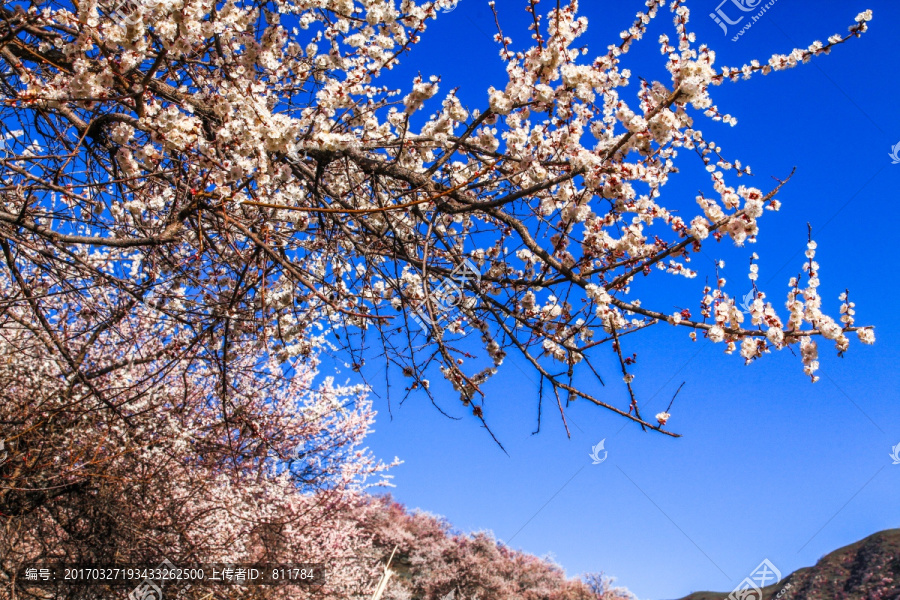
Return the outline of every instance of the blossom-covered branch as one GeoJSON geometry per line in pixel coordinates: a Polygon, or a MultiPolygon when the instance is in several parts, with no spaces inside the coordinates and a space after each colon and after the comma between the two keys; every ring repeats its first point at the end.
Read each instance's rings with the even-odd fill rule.
{"type": "Polygon", "coordinates": [[[846,294],[837,320],[825,313],[811,239],[804,280],[792,279],[785,318],[764,290],[756,290],[747,324],[721,277],[703,289],[696,309],[674,312],[646,305],[631,286],[637,277],[695,277],[690,258],[711,242],[754,243],[764,212],[778,210],[782,181],[768,190],[733,182],[751,170],[726,154],[697,124],[701,119],[736,124],[710,98],[713,85],[796,66],[864,33],[872,13],[861,13],[848,33],[739,68],[717,67],[715,51],[695,40],[684,1],[673,0],[674,36],[657,40],[671,80],[636,82],[622,60],[666,9],[665,0],[650,0],[618,41],[594,56],[575,44],[588,28],[576,0],[541,13],[531,1],[533,46],[518,48],[497,23],[496,42],[509,78],[486,90],[479,106],[468,106],[437,76],[415,76],[404,92],[379,85],[379,76],[413,49],[447,1],[285,0],[216,3],[209,0],[146,0],[131,2],[126,15],[105,0],[82,0],[74,4],[0,8],[0,51],[3,128],[14,129],[1,156],[0,236],[8,247],[10,276],[1,301],[61,358],[60,376],[90,382],[76,357],[93,328],[61,344],[40,321],[52,319],[59,328],[82,307],[92,306],[92,327],[115,328],[123,307],[173,328],[158,338],[170,356],[218,340],[225,355],[231,335],[239,335],[270,360],[287,361],[330,343],[359,371],[374,338],[415,389],[433,394],[429,376],[440,371],[477,418],[485,422],[483,384],[512,352],[524,358],[559,397],[586,399],[656,431],[673,434],[642,418],[623,350],[624,336],[667,321],[755,360],[768,350],[799,344],[806,372],[815,379],[818,337],[826,337],[843,353],[853,331],[864,344],[874,341],[872,329],[856,327],[846,294]],[[604,401],[574,383],[576,368],[598,373],[592,363],[606,341],[619,356],[628,390],[623,403],[604,401]],[[707,190],[692,200],[662,197],[680,149],[694,152],[710,172],[707,190]],[[449,294],[442,282],[470,264],[478,273],[449,294]],[[15,265],[29,265],[29,278],[14,277],[15,265]],[[51,296],[57,308],[42,308],[51,296]]]}

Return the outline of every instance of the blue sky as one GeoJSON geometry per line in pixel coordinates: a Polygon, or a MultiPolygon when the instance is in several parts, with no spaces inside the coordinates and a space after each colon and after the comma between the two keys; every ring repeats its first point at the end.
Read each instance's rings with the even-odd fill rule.
{"type": "MultiPolygon", "coordinates": [[[[406,462],[394,471],[397,500],[446,517],[461,530],[488,529],[513,546],[539,555],[550,554],[571,574],[603,570],[644,599],[676,598],[701,589],[730,590],[767,557],[784,575],[875,531],[900,526],[900,465],[891,465],[890,448],[900,442],[897,303],[900,291],[895,275],[896,204],[900,165],[892,165],[888,153],[900,139],[899,5],[885,1],[779,1],[735,43],[708,16],[718,2],[688,1],[697,37],[717,50],[717,65],[736,66],[846,31],[857,13],[869,7],[875,12],[869,33],[800,68],[714,88],[714,101],[740,121],[735,128],[711,122],[698,126],[732,156],[751,166],[755,175],[750,184],[765,188],[797,166],[797,174],[779,196],[783,210],[764,215],[756,247],[736,248],[728,242],[703,248],[707,260],[726,260],[725,276],[734,295],[750,291],[745,265],[750,251],[760,254],[760,285],[772,296],[783,299],[789,277],[801,269],[808,221],[817,240],[823,295],[835,314],[845,286],[857,304],[857,323],[876,326],[877,345],[864,347],[852,337],[850,350],[842,360],[822,343],[820,381],[812,385],[789,350],[769,355],[749,366],[706,341],[690,343],[684,330],[661,325],[631,339],[625,349],[639,353],[635,384],[645,415],[662,410],[683,380],[686,384],[673,405],[670,428],[684,435],[680,440],[652,434],[592,405],[576,402],[569,410],[571,438],[567,438],[555,408],[545,407],[542,433],[533,436],[537,413],[536,379],[520,359],[510,356],[498,376],[487,385],[486,417],[510,455],[503,454],[450,392],[442,396],[441,406],[463,420],[443,418],[427,399],[417,395],[398,407],[403,378],[396,378],[391,418],[388,413],[382,365],[372,359],[363,371],[375,388],[379,418],[368,445],[381,457],[399,456],[406,462]],[[588,453],[602,438],[609,453],[604,463],[592,465],[588,453]]],[[[492,40],[493,20],[485,1],[461,0],[457,8],[429,27],[421,44],[390,77],[402,87],[417,73],[442,76],[442,90],[460,86],[459,96],[471,107],[485,106],[487,86],[503,87],[507,79],[492,40]]],[[[642,1],[581,1],[591,26],[585,39],[596,56],[629,24],[642,1]]],[[[660,33],[673,34],[667,10],[624,62],[636,76],[668,82],[656,40],[660,33]]],[[[649,279],[666,287],[644,287],[645,304],[695,306],[703,280],[680,281],[664,276],[649,279]]],[[[709,189],[707,173],[685,152],[679,175],[666,187],[663,198],[691,205],[699,188],[709,189]]],[[[521,47],[528,39],[528,16],[521,0],[497,1],[505,34],[521,47]]],[[[608,351],[606,389],[594,389],[602,399],[627,407],[627,394],[608,351]]]]}

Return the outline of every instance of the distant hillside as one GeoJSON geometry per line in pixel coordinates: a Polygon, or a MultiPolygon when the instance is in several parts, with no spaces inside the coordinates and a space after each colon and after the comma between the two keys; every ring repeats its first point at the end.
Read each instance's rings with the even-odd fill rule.
{"type": "MultiPolygon", "coordinates": [[[[783,578],[780,582],[762,589],[762,600],[774,600],[777,595],[779,600],[900,600],[900,529],[892,529],[876,533],[860,541],[837,550],[820,559],[815,566],[802,568],[783,578]]],[[[731,592],[696,592],[681,600],[726,600],[731,592]]]]}
{"type": "Polygon", "coordinates": [[[363,536],[370,540],[375,553],[369,557],[379,564],[390,562],[391,577],[383,600],[637,600],[627,589],[614,586],[611,580],[601,574],[589,574],[582,578],[568,578],[562,568],[547,557],[542,558],[518,551],[497,541],[490,532],[463,533],[454,529],[444,518],[418,511],[408,510],[388,495],[370,497],[368,504],[358,512],[358,525],[363,536]]]}

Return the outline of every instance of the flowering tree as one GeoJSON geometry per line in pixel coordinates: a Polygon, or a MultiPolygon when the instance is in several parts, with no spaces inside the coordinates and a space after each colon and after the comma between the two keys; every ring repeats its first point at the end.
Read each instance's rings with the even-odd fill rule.
{"type": "MultiPolygon", "coordinates": [[[[384,598],[434,600],[446,597],[547,600],[628,600],[634,596],[599,576],[569,580],[555,563],[503,547],[485,532],[469,536],[452,530],[444,520],[421,513],[411,513],[389,499],[366,496],[365,488],[383,482],[388,465],[376,462],[360,445],[375,417],[361,387],[336,386],[330,378],[315,384],[316,360],[296,361],[294,370],[260,354],[249,335],[231,338],[227,364],[209,347],[156,357],[169,337],[180,337],[177,327],[161,324],[139,307],[107,328],[91,320],[103,311],[92,309],[66,315],[66,306],[52,297],[43,300],[66,343],[61,344],[83,365],[84,381],[71,375],[49,336],[27,306],[10,306],[0,322],[0,433],[5,441],[0,471],[0,583],[16,597],[49,599],[124,597],[131,588],[46,588],[21,580],[22,566],[37,563],[154,565],[164,558],[181,567],[216,562],[284,564],[313,563],[326,566],[323,587],[229,587],[205,585],[176,586],[173,597],[186,600],[351,599],[369,598],[380,567],[392,547],[400,551],[392,567],[399,572],[384,598]]],[[[10,266],[29,290],[41,276],[29,266],[20,269],[10,266]]],[[[0,274],[0,287],[9,298],[18,296],[11,279],[0,274]]],[[[68,283],[79,289],[86,282],[74,280],[68,283]]]]}
{"type": "Polygon", "coordinates": [[[499,27],[496,39],[509,79],[487,90],[481,105],[467,108],[454,92],[441,93],[439,77],[415,77],[407,91],[381,86],[378,76],[401,63],[448,0],[145,0],[111,4],[104,0],[73,0],[72,4],[26,2],[0,7],[0,78],[7,143],[2,156],[0,239],[10,282],[2,299],[53,355],[58,377],[82,390],[80,397],[124,418],[124,406],[92,382],[94,373],[205,350],[224,378],[244,346],[275,363],[308,354],[327,337],[358,370],[374,340],[416,389],[432,393],[428,376],[439,369],[476,417],[484,421],[482,385],[513,351],[530,364],[562,409],[561,397],[586,399],[656,431],[665,431],[665,412],[653,424],[641,415],[621,337],[666,321],[755,360],[770,349],[799,345],[805,370],[815,380],[818,336],[846,351],[852,331],[866,344],[874,340],[872,329],[854,327],[852,302],[844,294],[838,319],[825,314],[811,239],[803,278],[792,279],[784,314],[755,283],[747,322],[721,279],[700,289],[698,305],[676,313],[646,305],[630,287],[637,276],[696,276],[688,262],[704,245],[729,239],[739,245],[754,241],[765,210],[777,210],[783,181],[769,190],[733,183],[751,170],[723,152],[698,126],[696,119],[736,123],[710,99],[712,86],[799,65],[865,32],[871,12],[861,13],[848,33],[741,67],[716,67],[714,51],[694,39],[685,1],[671,0],[675,36],[658,38],[671,81],[635,81],[621,60],[666,7],[665,0],[649,0],[619,41],[592,58],[574,44],[588,27],[576,0],[540,13],[536,0],[522,1],[533,16],[533,47],[518,49],[499,27]],[[575,369],[591,369],[596,351],[607,342],[618,356],[629,398],[620,406],[604,402],[573,383],[575,369]],[[681,149],[694,151],[711,175],[690,216],[690,203],[675,197],[664,204],[662,192],[681,149]],[[125,320],[154,336],[147,348],[128,343],[88,364],[91,346],[125,320]]]}
{"type": "Polygon", "coordinates": [[[457,532],[443,519],[423,512],[410,512],[388,497],[372,498],[361,524],[362,529],[373,537],[373,549],[381,551],[383,560],[391,559],[390,567],[395,574],[390,580],[385,597],[395,600],[440,600],[452,598],[458,600],[488,599],[493,600],[634,600],[634,596],[624,588],[613,587],[610,579],[598,574],[587,575],[584,580],[566,578],[562,569],[552,561],[515,551],[496,541],[488,531],[468,535],[457,532]]]}
{"type": "MultiPolygon", "coordinates": [[[[38,589],[15,577],[27,563],[156,565],[164,558],[181,567],[215,562],[328,565],[326,589],[271,588],[264,597],[308,598],[323,594],[342,599],[367,586],[377,565],[357,558],[369,545],[356,522],[366,509],[365,488],[381,482],[386,467],[360,446],[375,416],[362,388],[335,385],[331,379],[315,383],[316,361],[299,362],[291,369],[259,353],[253,343],[230,337],[227,363],[210,348],[189,349],[191,338],[138,305],[107,327],[96,319],[107,299],[93,289],[78,314],[67,313],[67,305],[45,297],[41,306],[49,311],[49,332],[33,319],[33,308],[10,305],[0,320],[0,434],[5,442],[0,474],[0,585],[25,597],[68,598],[79,588],[38,589]],[[164,351],[170,339],[186,342],[178,355],[164,351]],[[82,375],[74,375],[65,357],[72,356],[82,375]]],[[[13,261],[8,267],[21,279],[21,287],[0,274],[0,288],[8,298],[22,297],[14,290],[40,286],[33,267],[18,268],[13,261]]],[[[183,598],[257,598],[260,591],[194,587],[183,598]]],[[[97,588],[83,588],[88,597],[99,597],[97,588]]],[[[87,282],[74,279],[66,283],[82,289],[87,282]]]]}

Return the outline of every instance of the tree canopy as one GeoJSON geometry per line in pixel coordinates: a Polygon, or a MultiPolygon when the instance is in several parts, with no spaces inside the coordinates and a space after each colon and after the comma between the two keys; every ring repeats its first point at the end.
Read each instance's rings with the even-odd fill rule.
{"type": "Polygon", "coordinates": [[[92,398],[124,419],[134,397],[114,398],[96,383],[97,374],[206,356],[224,366],[247,344],[260,356],[287,365],[310,356],[324,343],[335,344],[355,369],[373,352],[409,380],[407,390],[436,393],[428,377],[441,373],[479,420],[485,421],[482,386],[514,352],[540,376],[542,387],[558,405],[580,397],[664,434],[668,413],[642,416],[622,338],[662,322],[684,328],[693,340],[702,335],[751,362],[771,349],[799,345],[805,371],[815,380],[819,336],[847,351],[851,331],[864,343],[874,342],[873,329],[856,327],[847,293],[831,317],[820,294],[814,241],[810,238],[802,277],[791,278],[785,305],[755,286],[755,253],[749,259],[754,291],[742,311],[717,274],[676,312],[644,302],[631,288],[636,277],[696,277],[689,259],[711,242],[753,243],[765,211],[778,211],[782,181],[766,189],[735,183],[751,169],[718,147],[699,127],[705,120],[736,123],[714,105],[710,91],[719,84],[795,67],[865,32],[871,12],[860,13],[848,33],[739,67],[717,66],[715,53],[689,30],[689,10],[682,0],[668,2],[675,29],[657,40],[670,81],[638,80],[620,63],[667,7],[663,0],[650,0],[616,42],[596,54],[576,44],[589,25],[576,0],[541,11],[536,0],[522,3],[533,17],[530,47],[519,48],[497,23],[496,43],[509,78],[487,89],[480,106],[467,106],[437,77],[410,76],[409,88],[397,91],[379,82],[384,71],[398,68],[450,1],[368,0],[127,0],[117,3],[82,0],[68,4],[26,2],[0,7],[1,116],[3,132],[0,237],[5,269],[0,270],[4,328],[26,328],[45,344],[71,394],[92,398]],[[574,381],[575,371],[599,374],[591,362],[606,343],[617,353],[625,386],[621,403],[602,400],[574,381]],[[705,165],[710,177],[695,199],[664,198],[664,186],[687,150],[705,165]],[[141,333],[152,332],[154,342],[142,348],[141,333]]]}

